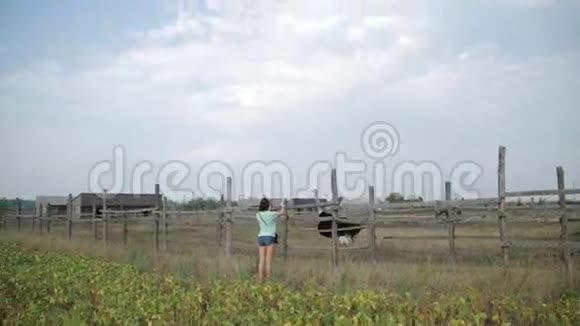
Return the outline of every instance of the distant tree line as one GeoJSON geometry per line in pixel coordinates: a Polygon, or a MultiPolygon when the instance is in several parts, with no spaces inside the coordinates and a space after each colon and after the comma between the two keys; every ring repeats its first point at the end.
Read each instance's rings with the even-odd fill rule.
{"type": "Polygon", "coordinates": [[[0,215],[3,215],[9,212],[10,210],[10,206],[8,202],[9,201],[4,198],[0,198],[0,215]]]}
{"type": "MultiPolygon", "coordinates": [[[[17,200],[15,199],[0,198],[0,214],[2,214],[15,213],[17,208],[17,200]]],[[[36,202],[33,200],[21,200],[21,207],[23,212],[27,212],[34,211],[36,207],[36,202]]]]}
{"type": "Polygon", "coordinates": [[[391,203],[412,202],[423,202],[423,198],[421,196],[417,197],[413,196],[414,195],[409,196],[408,195],[406,199],[402,194],[396,192],[392,192],[386,197],[385,201],[391,203]]]}

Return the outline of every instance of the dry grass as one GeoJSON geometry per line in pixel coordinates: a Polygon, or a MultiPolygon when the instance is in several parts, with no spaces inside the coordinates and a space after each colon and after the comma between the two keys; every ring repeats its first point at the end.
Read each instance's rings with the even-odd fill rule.
{"type": "MultiPolygon", "coordinates": [[[[561,265],[556,256],[546,252],[513,252],[514,259],[507,270],[499,261],[499,243],[495,240],[457,240],[457,249],[460,253],[455,264],[447,263],[446,255],[448,242],[439,240],[405,241],[382,240],[385,235],[425,235],[446,234],[444,228],[437,230],[416,227],[381,229],[378,237],[380,262],[375,265],[368,263],[368,254],[352,252],[342,254],[340,268],[332,269],[328,252],[308,252],[292,250],[286,263],[278,254],[274,264],[274,279],[298,288],[305,282],[310,281],[326,287],[347,290],[357,288],[373,288],[412,293],[419,298],[428,291],[432,293],[462,293],[471,288],[479,291],[483,299],[518,293],[527,301],[537,303],[544,300],[553,300],[567,288],[562,276],[561,265]]],[[[54,223],[51,234],[32,234],[28,228],[19,232],[10,227],[0,234],[0,241],[14,243],[30,249],[59,251],[122,263],[132,264],[141,270],[175,274],[182,279],[204,282],[216,277],[232,277],[253,278],[257,262],[255,245],[249,242],[255,238],[255,225],[236,225],[234,234],[235,256],[228,259],[220,255],[221,250],[216,247],[215,224],[196,221],[192,224],[184,223],[178,228],[171,228],[168,238],[168,249],[157,254],[153,249],[153,234],[151,225],[130,225],[129,244],[125,247],[121,242],[121,225],[112,224],[111,243],[105,247],[102,242],[93,240],[90,225],[75,225],[72,241],[66,240],[64,224],[54,223]]],[[[290,246],[297,244],[304,246],[328,246],[328,241],[312,232],[297,232],[290,229],[290,246]]],[[[496,235],[493,225],[484,226],[457,229],[457,235],[496,235]]],[[[527,226],[516,232],[539,235],[552,234],[556,231],[553,226],[527,226]]],[[[580,290],[580,281],[576,279],[574,287],[580,290]]],[[[365,234],[361,234],[360,242],[364,242],[365,234]]],[[[576,276],[580,269],[576,263],[576,276]]]]}

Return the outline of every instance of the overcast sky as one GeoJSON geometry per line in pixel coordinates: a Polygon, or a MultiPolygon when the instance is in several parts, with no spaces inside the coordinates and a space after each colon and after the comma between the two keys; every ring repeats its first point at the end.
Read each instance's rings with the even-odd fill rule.
{"type": "MultiPolygon", "coordinates": [[[[580,36],[580,1],[523,0],[457,1],[204,1],[191,1],[193,5],[179,6],[177,1],[54,1],[8,0],[0,1],[0,196],[33,198],[37,195],[63,195],[90,190],[89,171],[100,161],[111,160],[114,146],[124,147],[126,172],[122,191],[131,191],[130,173],[137,162],[150,161],[154,172],[144,178],[144,192],[150,192],[163,163],[182,161],[192,169],[180,188],[199,192],[197,175],[202,164],[216,159],[232,167],[237,186],[243,165],[256,160],[278,160],[291,167],[296,189],[305,185],[307,170],[316,161],[334,161],[336,153],[342,152],[350,159],[374,161],[361,147],[361,136],[366,127],[379,121],[392,125],[398,133],[398,150],[384,160],[386,178],[393,179],[393,170],[402,163],[430,162],[440,167],[444,181],[450,179],[453,167],[465,161],[482,168],[481,175],[472,186],[482,197],[495,195],[498,145],[507,146],[507,186],[512,190],[556,187],[555,166],[564,166],[567,186],[580,185],[580,36]]],[[[369,163],[365,177],[371,184],[372,169],[369,163]]]]}

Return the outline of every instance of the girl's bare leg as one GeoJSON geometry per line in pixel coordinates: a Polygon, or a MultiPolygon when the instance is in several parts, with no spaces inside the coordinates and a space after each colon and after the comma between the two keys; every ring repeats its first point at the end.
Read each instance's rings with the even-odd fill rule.
{"type": "Polygon", "coordinates": [[[271,268],[275,245],[272,245],[265,247],[266,251],[266,260],[265,267],[266,271],[265,276],[266,278],[270,278],[271,274],[271,268]]]}
{"type": "Polygon", "coordinates": [[[266,247],[259,246],[259,257],[258,270],[258,274],[257,278],[258,282],[262,282],[264,277],[265,271],[266,265],[265,267],[266,259],[266,247]]]}

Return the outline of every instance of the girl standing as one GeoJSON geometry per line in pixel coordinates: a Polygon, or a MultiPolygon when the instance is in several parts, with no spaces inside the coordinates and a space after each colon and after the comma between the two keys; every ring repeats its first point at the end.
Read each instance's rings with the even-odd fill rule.
{"type": "Polygon", "coordinates": [[[265,278],[269,278],[271,274],[271,263],[274,252],[275,244],[277,244],[277,231],[276,227],[278,217],[285,215],[285,211],[284,202],[282,202],[281,212],[271,211],[271,203],[267,198],[263,198],[260,202],[259,207],[259,212],[255,215],[259,226],[259,231],[257,240],[259,252],[258,277],[258,282],[262,282],[265,278]]]}

